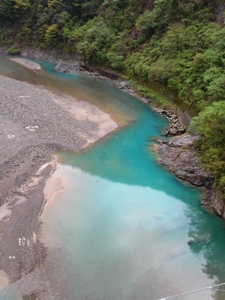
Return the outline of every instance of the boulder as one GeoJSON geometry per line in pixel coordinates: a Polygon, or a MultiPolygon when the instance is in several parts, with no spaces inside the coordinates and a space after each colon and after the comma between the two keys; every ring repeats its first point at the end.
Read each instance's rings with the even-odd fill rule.
{"type": "Polygon", "coordinates": [[[79,61],[71,61],[67,62],[63,61],[61,61],[57,63],[54,69],[55,70],[62,73],[68,73],[75,74],[80,72],[80,70],[81,66],[79,61]]]}
{"type": "Polygon", "coordinates": [[[217,215],[225,217],[224,205],[224,201],[223,201],[222,197],[219,192],[214,189],[213,188],[212,193],[211,200],[213,204],[213,207],[214,211],[217,215]]]}
{"type": "Polygon", "coordinates": [[[202,167],[200,159],[197,154],[195,147],[195,142],[198,138],[197,136],[193,136],[187,133],[175,137],[168,142],[166,141],[160,141],[156,140],[157,144],[154,145],[154,149],[155,149],[159,156],[159,162],[171,172],[174,173],[177,178],[193,185],[193,186],[200,187],[203,192],[203,196],[201,204],[211,206],[217,215],[225,217],[225,206],[221,195],[215,190],[214,185],[214,180],[202,167]]]}

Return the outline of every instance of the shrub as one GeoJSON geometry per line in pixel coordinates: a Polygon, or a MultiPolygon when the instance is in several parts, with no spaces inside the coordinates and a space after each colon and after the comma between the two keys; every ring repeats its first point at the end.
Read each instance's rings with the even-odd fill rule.
{"type": "Polygon", "coordinates": [[[20,49],[19,49],[15,46],[11,46],[11,47],[7,49],[7,54],[10,55],[19,55],[20,53],[20,49]]]}

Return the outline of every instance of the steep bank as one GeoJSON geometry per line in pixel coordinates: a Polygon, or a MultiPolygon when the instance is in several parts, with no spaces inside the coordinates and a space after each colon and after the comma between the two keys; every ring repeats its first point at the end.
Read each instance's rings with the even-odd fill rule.
{"type": "Polygon", "coordinates": [[[210,206],[218,216],[225,218],[224,203],[222,198],[218,191],[214,190],[214,180],[203,168],[195,146],[195,143],[198,138],[197,136],[192,136],[186,133],[180,136],[176,136],[169,141],[157,141],[157,144],[154,144],[153,149],[157,152],[159,159],[158,158],[159,163],[163,165],[167,169],[174,174],[179,179],[201,189],[203,193],[201,204],[210,206]]]}

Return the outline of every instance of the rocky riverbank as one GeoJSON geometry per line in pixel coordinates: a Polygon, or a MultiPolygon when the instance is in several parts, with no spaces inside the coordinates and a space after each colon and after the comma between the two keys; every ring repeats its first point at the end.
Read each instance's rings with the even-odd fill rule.
{"type": "Polygon", "coordinates": [[[179,135],[185,133],[187,128],[185,127],[179,119],[175,111],[162,109],[160,108],[154,108],[155,111],[159,114],[165,117],[166,117],[169,122],[169,124],[163,133],[161,134],[167,137],[170,137],[179,135]]]}
{"type": "Polygon", "coordinates": [[[157,140],[157,144],[152,147],[158,153],[158,162],[175,175],[178,179],[201,189],[203,193],[201,204],[206,205],[211,207],[216,215],[223,217],[225,220],[225,206],[221,195],[214,187],[214,180],[204,169],[202,165],[195,146],[195,142],[199,138],[186,133],[187,127],[182,122],[175,111],[159,108],[154,106],[149,99],[146,99],[137,95],[128,82],[124,82],[116,81],[117,87],[130,94],[136,96],[145,103],[150,105],[152,109],[162,116],[166,117],[169,123],[162,135],[168,137],[172,137],[170,141],[161,140],[157,140]]]}
{"type": "Polygon", "coordinates": [[[211,206],[216,214],[225,218],[224,203],[221,196],[219,194],[214,188],[214,180],[203,168],[195,146],[195,143],[198,138],[197,136],[193,136],[187,133],[179,136],[173,137],[170,141],[166,141],[158,140],[156,144],[154,144],[153,149],[157,152],[158,156],[158,162],[171,172],[174,173],[177,178],[199,188],[203,191],[203,196],[201,204],[211,206]]]}

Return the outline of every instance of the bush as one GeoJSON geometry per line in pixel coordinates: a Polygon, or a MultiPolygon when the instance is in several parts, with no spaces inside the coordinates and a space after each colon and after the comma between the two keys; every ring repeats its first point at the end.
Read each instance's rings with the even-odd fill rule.
{"type": "Polygon", "coordinates": [[[21,50],[19,49],[15,46],[11,46],[11,47],[7,49],[7,54],[10,55],[18,55],[22,52],[19,51],[21,50]]]}

